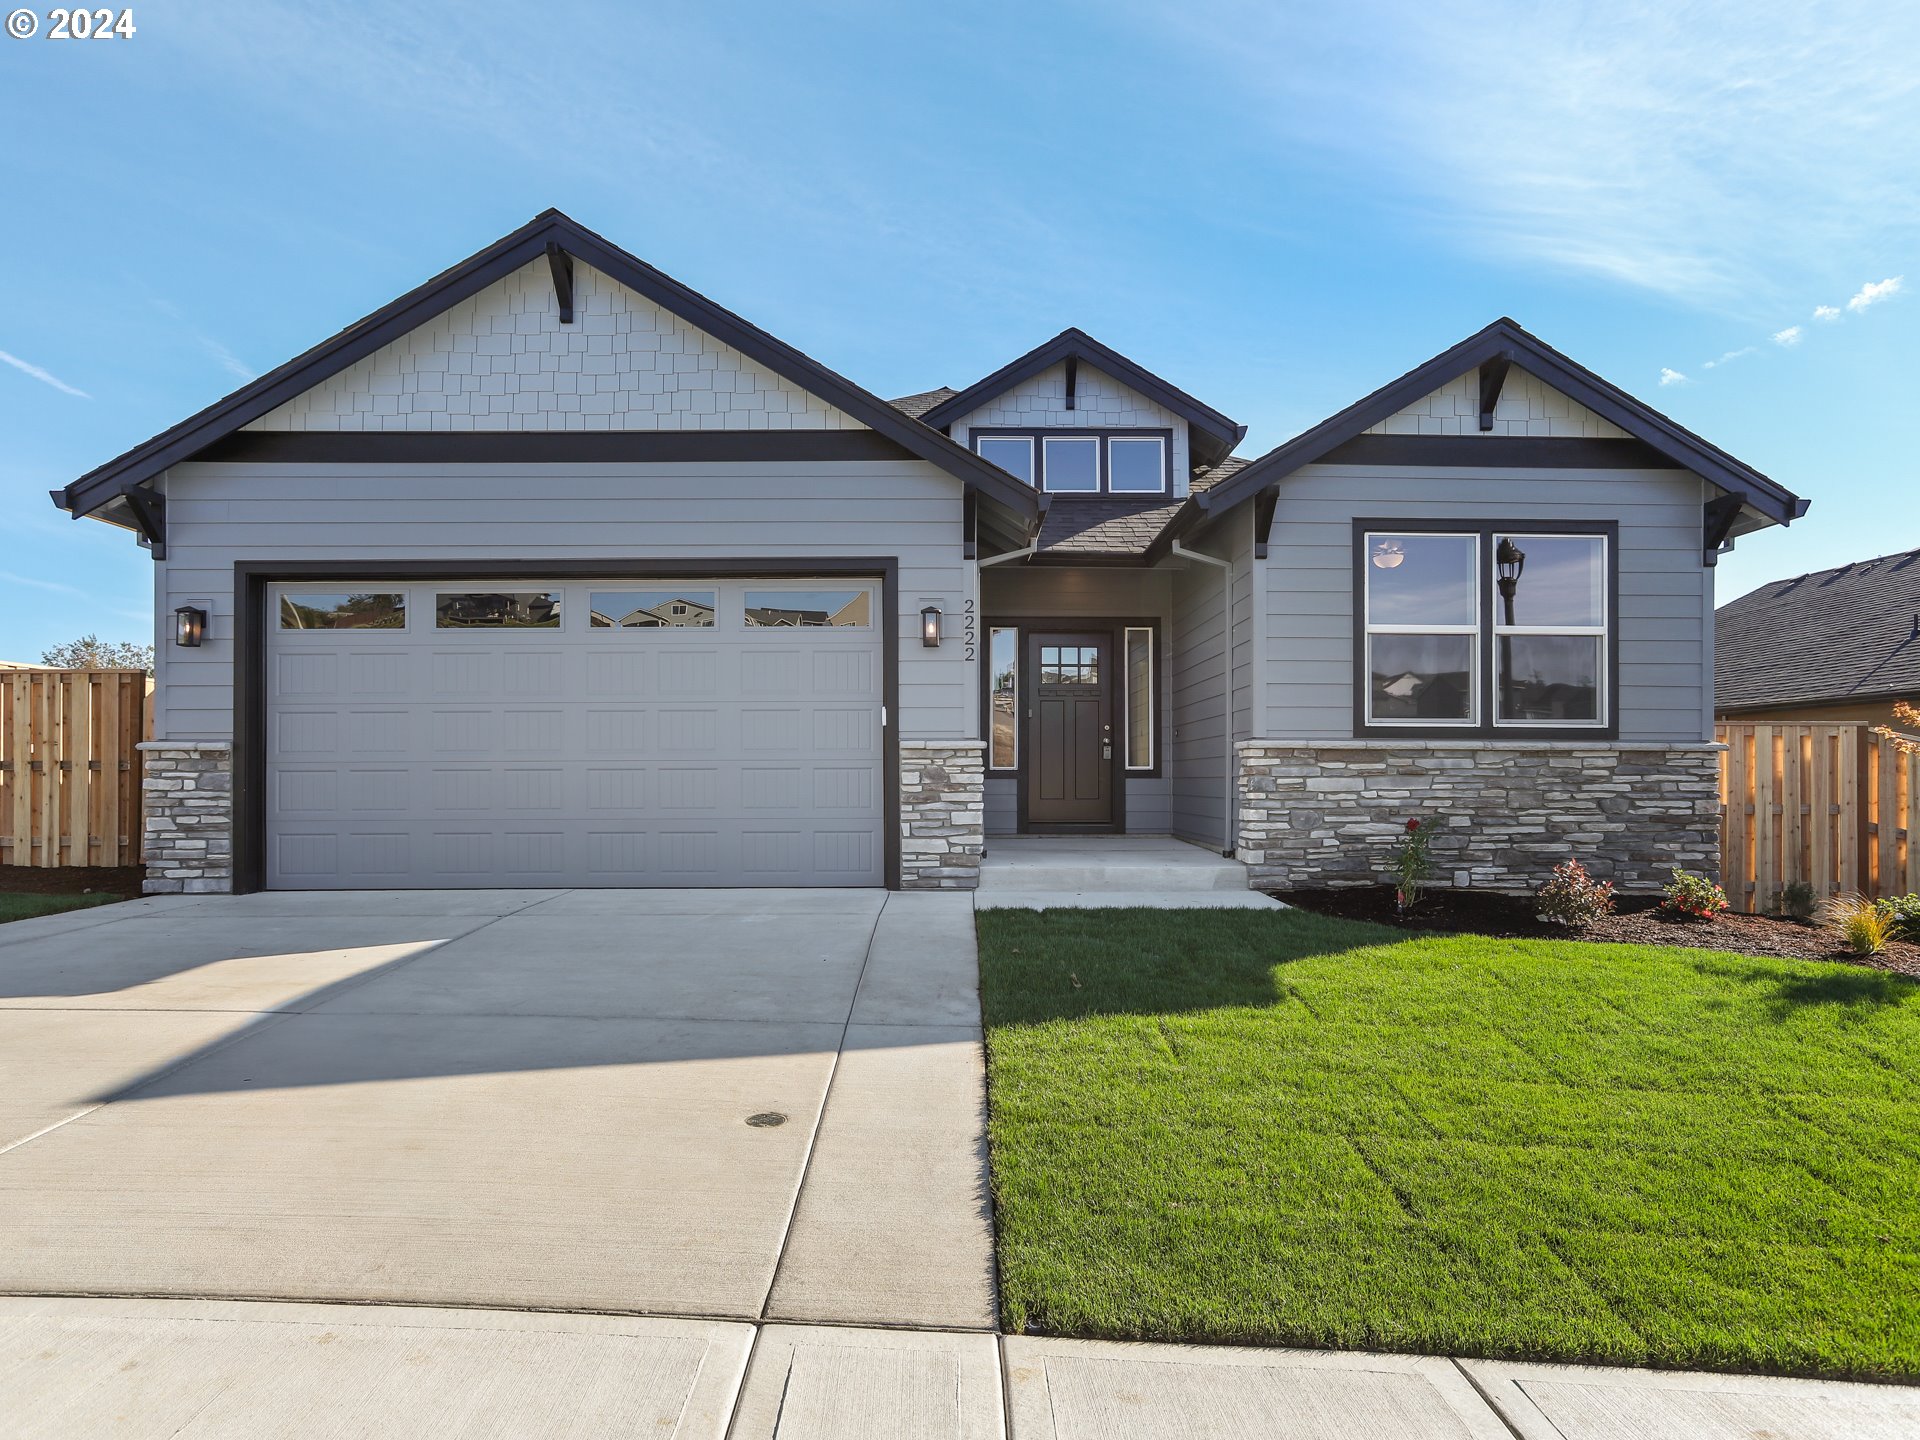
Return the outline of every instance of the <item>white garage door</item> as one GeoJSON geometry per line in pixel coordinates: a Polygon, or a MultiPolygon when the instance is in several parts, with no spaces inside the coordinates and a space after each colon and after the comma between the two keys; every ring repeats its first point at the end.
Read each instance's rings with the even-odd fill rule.
{"type": "Polygon", "coordinates": [[[878,580],[308,582],[270,587],[267,621],[265,882],[272,888],[567,886],[866,886],[883,884],[882,652],[878,580]]]}

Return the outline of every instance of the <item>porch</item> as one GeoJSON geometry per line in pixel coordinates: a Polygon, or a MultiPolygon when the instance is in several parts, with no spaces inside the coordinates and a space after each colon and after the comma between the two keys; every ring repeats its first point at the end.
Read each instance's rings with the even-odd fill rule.
{"type": "Polygon", "coordinates": [[[1249,888],[1247,866],[1201,846],[1167,836],[1124,835],[1054,836],[991,836],[975,898],[977,908],[1098,908],[1126,906],[1157,908],[1276,908],[1278,903],[1249,888]]]}

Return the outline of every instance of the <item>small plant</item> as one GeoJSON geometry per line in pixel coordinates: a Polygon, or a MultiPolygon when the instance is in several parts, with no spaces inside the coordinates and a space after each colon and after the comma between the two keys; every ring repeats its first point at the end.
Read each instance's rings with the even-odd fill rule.
{"type": "Polygon", "coordinates": [[[1890,911],[1858,894],[1846,894],[1832,898],[1822,909],[1821,916],[1824,923],[1838,932],[1849,950],[1856,955],[1869,956],[1882,953],[1894,934],[1897,922],[1890,911]]]}
{"type": "Polygon", "coordinates": [[[1894,937],[1909,941],[1920,942],[1920,893],[1910,893],[1904,896],[1883,898],[1876,904],[1892,917],[1894,937]]]}
{"type": "Polygon", "coordinates": [[[1803,921],[1811,919],[1817,911],[1817,894],[1809,882],[1795,881],[1781,888],[1774,897],[1774,907],[1777,913],[1785,917],[1803,921]]]}
{"type": "Polygon", "coordinates": [[[1392,866],[1397,881],[1395,895],[1397,911],[1403,915],[1417,904],[1432,870],[1429,849],[1429,827],[1415,817],[1405,821],[1405,830],[1395,849],[1392,866]]]}
{"type": "Polygon", "coordinates": [[[1722,887],[1705,876],[1674,867],[1672,882],[1664,888],[1660,909],[1666,914],[1700,920],[1712,920],[1729,908],[1729,902],[1722,887]]]}
{"type": "Polygon", "coordinates": [[[1584,929],[1614,910],[1613,885],[1608,881],[1595,882],[1577,859],[1571,858],[1554,867],[1550,877],[1538,890],[1536,896],[1537,915],[1543,920],[1560,923],[1574,929],[1584,929]]]}

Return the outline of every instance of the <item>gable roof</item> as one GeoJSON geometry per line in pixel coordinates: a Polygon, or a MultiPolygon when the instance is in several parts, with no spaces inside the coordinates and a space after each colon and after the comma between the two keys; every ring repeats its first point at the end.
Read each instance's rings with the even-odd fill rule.
{"type": "Polygon", "coordinates": [[[970,487],[1007,505],[1031,521],[1038,516],[1038,499],[1029,487],[861,387],[582,226],[558,210],[551,210],[239,390],[53,493],[56,505],[78,516],[89,514],[430,320],[488,286],[557,249],[590,266],[839,409],[916,456],[941,466],[970,487]]]}
{"type": "Polygon", "coordinates": [[[1920,698],[1920,551],[1916,549],[1768,584],[1720,608],[1715,615],[1715,704],[1722,711],[1900,695],[1920,698]]]}
{"type": "Polygon", "coordinates": [[[1504,316],[1470,337],[1264,455],[1227,480],[1198,496],[1200,507],[1213,512],[1232,506],[1328,453],[1470,369],[1489,362],[1513,363],[1590,409],[1679,466],[1696,473],[1771,521],[1785,524],[1805,513],[1808,502],[1541,341],[1504,316]]]}
{"type": "Polygon", "coordinates": [[[1244,435],[1246,428],[1076,328],[1069,328],[988,376],[934,404],[919,416],[928,426],[943,427],[966,416],[1023,381],[1069,358],[1079,360],[1133,389],[1185,420],[1189,427],[1189,446],[1195,466],[1211,464],[1226,456],[1244,435]]]}
{"type": "Polygon", "coordinates": [[[919,419],[930,409],[958,393],[950,387],[942,386],[931,390],[893,399],[889,403],[906,414],[919,419]]]}

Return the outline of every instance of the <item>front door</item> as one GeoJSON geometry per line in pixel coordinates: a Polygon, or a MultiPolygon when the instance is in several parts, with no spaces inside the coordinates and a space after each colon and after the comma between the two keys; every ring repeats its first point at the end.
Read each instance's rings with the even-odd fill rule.
{"type": "Polygon", "coordinates": [[[1030,827],[1080,826],[1109,828],[1115,821],[1113,771],[1112,639],[1109,634],[1030,632],[1028,640],[1028,674],[1033,677],[1028,714],[1027,820],[1030,827]]]}

